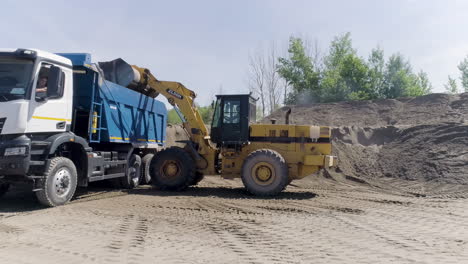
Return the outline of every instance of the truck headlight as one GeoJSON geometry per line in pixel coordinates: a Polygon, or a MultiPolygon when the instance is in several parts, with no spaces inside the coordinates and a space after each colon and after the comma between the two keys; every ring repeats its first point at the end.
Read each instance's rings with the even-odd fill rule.
{"type": "Polygon", "coordinates": [[[6,148],[4,154],[4,156],[10,156],[21,155],[25,155],[26,153],[26,147],[14,147],[12,148],[6,148]]]}

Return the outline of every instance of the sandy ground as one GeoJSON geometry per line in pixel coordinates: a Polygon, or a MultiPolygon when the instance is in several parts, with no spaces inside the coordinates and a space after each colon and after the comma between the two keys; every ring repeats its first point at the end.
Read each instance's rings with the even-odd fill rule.
{"type": "Polygon", "coordinates": [[[180,193],[167,193],[144,187],[129,192],[110,190],[95,187],[83,192],[69,205],[57,208],[45,209],[39,207],[30,192],[14,191],[0,200],[0,263],[224,263],[468,263],[468,192],[441,192],[435,195],[420,195],[391,191],[351,181],[337,183],[330,179],[310,179],[293,182],[282,195],[273,199],[260,199],[249,195],[242,189],[239,181],[222,180],[215,177],[208,177],[199,186],[180,193]]]}

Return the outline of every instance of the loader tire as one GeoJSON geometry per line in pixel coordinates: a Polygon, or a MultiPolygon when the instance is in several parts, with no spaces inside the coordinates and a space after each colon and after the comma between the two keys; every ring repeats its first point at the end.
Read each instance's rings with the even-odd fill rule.
{"type": "Polygon", "coordinates": [[[191,186],[195,186],[200,182],[203,180],[204,176],[205,175],[199,172],[196,172],[195,175],[193,182],[189,185],[191,186]]]}
{"type": "Polygon", "coordinates": [[[10,185],[6,183],[1,183],[0,186],[0,197],[1,197],[7,193],[10,187],[10,185]]]}
{"type": "Polygon", "coordinates": [[[185,190],[190,184],[194,182],[195,174],[195,163],[189,154],[181,148],[177,147],[172,147],[157,153],[152,159],[150,167],[150,172],[152,179],[152,185],[162,190],[178,191],[185,190]]]}
{"type": "Polygon", "coordinates": [[[288,167],[283,157],[277,151],[266,149],[260,149],[249,154],[242,167],[242,173],[241,178],[246,189],[251,193],[258,196],[272,196],[277,194],[284,190],[289,181],[288,172],[288,167]]]}
{"type": "Polygon", "coordinates": [[[41,204],[48,207],[54,207],[63,205],[71,200],[75,193],[77,185],[77,171],[75,165],[70,159],[62,157],[55,157],[50,162],[50,164],[47,170],[46,178],[40,185],[40,190],[36,192],[36,197],[41,204]]]}
{"type": "Polygon", "coordinates": [[[127,165],[126,172],[126,176],[119,178],[121,186],[126,189],[132,189],[138,187],[140,184],[140,179],[141,167],[142,161],[139,155],[133,154],[132,154],[129,159],[127,165]]]}
{"type": "Polygon", "coordinates": [[[150,184],[151,182],[150,168],[151,160],[153,159],[154,155],[153,153],[148,153],[150,154],[146,154],[141,160],[142,162],[141,167],[141,171],[140,178],[141,184],[150,184]]]}

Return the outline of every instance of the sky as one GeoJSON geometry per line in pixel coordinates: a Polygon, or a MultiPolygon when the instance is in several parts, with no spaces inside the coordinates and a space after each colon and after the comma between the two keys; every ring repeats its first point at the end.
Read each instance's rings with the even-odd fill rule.
{"type": "Polygon", "coordinates": [[[459,73],[457,66],[468,54],[468,1],[458,0],[300,0],[262,0],[247,0],[145,1],[96,0],[64,1],[52,0],[34,1],[2,0],[1,4],[0,29],[0,46],[6,48],[36,48],[52,52],[82,52],[91,53],[94,61],[103,61],[122,58],[132,64],[148,68],[158,79],[181,82],[198,94],[196,101],[201,105],[208,105],[217,93],[247,93],[248,56],[257,50],[275,44],[281,54],[286,54],[288,40],[291,35],[303,37],[316,43],[324,53],[333,37],[351,31],[354,46],[359,55],[366,58],[372,49],[378,46],[384,50],[386,57],[398,52],[410,59],[414,71],[423,70],[427,72],[436,92],[443,92],[449,75],[458,79],[459,73]]]}

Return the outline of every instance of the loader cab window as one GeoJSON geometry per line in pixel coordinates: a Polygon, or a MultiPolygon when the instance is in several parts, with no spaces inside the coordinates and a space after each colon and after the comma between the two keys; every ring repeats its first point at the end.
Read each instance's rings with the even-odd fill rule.
{"type": "Polygon", "coordinates": [[[256,104],[255,100],[253,98],[249,98],[249,123],[256,123],[256,114],[257,116],[256,104]]]}
{"type": "Polygon", "coordinates": [[[223,119],[223,123],[226,124],[238,124],[240,121],[240,100],[226,100],[224,103],[223,119]]]}
{"type": "Polygon", "coordinates": [[[220,125],[221,106],[221,99],[218,98],[216,102],[216,104],[214,110],[212,121],[212,128],[215,128],[220,127],[221,123],[220,125]]]}
{"type": "Polygon", "coordinates": [[[248,135],[249,131],[248,127],[249,117],[248,95],[217,95],[217,100],[214,112],[210,136],[213,142],[214,142],[219,146],[231,146],[244,144],[248,139],[248,135]]]}

